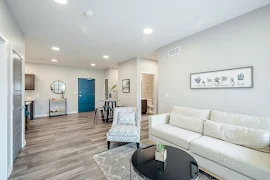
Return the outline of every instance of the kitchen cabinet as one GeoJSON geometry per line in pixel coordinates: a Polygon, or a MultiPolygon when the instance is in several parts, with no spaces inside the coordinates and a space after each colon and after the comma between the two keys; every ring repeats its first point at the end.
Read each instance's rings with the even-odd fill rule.
{"type": "Polygon", "coordinates": [[[33,74],[25,74],[25,90],[35,90],[35,75],[33,74]]]}

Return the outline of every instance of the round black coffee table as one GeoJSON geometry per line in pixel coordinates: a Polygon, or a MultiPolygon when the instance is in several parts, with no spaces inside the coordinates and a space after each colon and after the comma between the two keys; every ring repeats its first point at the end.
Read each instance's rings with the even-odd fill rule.
{"type": "Polygon", "coordinates": [[[170,146],[166,146],[167,154],[167,158],[164,163],[155,160],[155,148],[156,150],[155,144],[151,146],[137,149],[132,156],[131,161],[131,166],[138,175],[144,179],[159,180],[188,180],[195,179],[198,175],[199,170],[198,165],[195,159],[190,155],[184,151],[170,146]]]}

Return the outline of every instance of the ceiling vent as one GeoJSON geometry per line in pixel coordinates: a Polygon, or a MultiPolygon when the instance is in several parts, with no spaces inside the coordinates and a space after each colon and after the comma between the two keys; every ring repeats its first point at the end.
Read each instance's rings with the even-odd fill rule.
{"type": "Polygon", "coordinates": [[[168,50],[168,57],[176,56],[180,54],[180,47],[178,47],[168,50]]]}

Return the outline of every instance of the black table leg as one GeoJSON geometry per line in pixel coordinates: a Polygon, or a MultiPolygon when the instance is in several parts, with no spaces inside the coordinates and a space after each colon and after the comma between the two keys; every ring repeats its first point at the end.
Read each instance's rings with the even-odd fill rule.
{"type": "Polygon", "coordinates": [[[105,104],[107,104],[106,108],[108,109],[106,109],[107,115],[106,123],[110,122],[109,121],[109,117],[110,109],[109,102],[105,104]]]}

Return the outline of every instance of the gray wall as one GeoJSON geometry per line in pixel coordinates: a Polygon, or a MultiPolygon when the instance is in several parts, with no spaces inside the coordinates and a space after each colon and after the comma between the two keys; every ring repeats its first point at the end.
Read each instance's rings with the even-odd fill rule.
{"type": "Polygon", "coordinates": [[[270,11],[270,5],[214,27],[163,47],[159,49],[159,91],[158,95],[159,99],[159,113],[170,112],[173,105],[193,107],[194,108],[209,109],[254,115],[270,117],[270,83],[269,79],[270,75],[270,11]],[[243,67],[245,66],[254,66],[254,88],[250,89],[222,89],[200,90],[190,90],[190,73],[200,72],[232,68],[243,67]],[[178,46],[181,46],[181,55],[169,58],[167,58],[167,50],[178,46]]]}
{"type": "Polygon", "coordinates": [[[66,85],[66,89],[65,96],[67,99],[67,109],[68,113],[78,113],[78,78],[91,78],[95,79],[95,102],[96,106],[101,106],[100,100],[104,99],[104,70],[98,70],[83,68],[63,67],[65,66],[50,65],[30,63],[25,63],[25,73],[35,74],[35,90],[26,90],[25,93],[26,97],[32,97],[36,99],[35,104],[35,116],[38,117],[44,116],[48,116],[49,110],[48,104],[48,100],[52,98],[61,98],[61,95],[51,92],[50,87],[51,83],[56,80],[62,80],[66,85]]]}
{"type": "Polygon", "coordinates": [[[137,58],[134,58],[132,59],[119,64],[118,67],[118,99],[120,100],[119,103],[121,105],[135,107],[137,106],[137,58]],[[124,79],[130,79],[130,93],[123,93],[122,90],[122,80],[124,79]]]}

